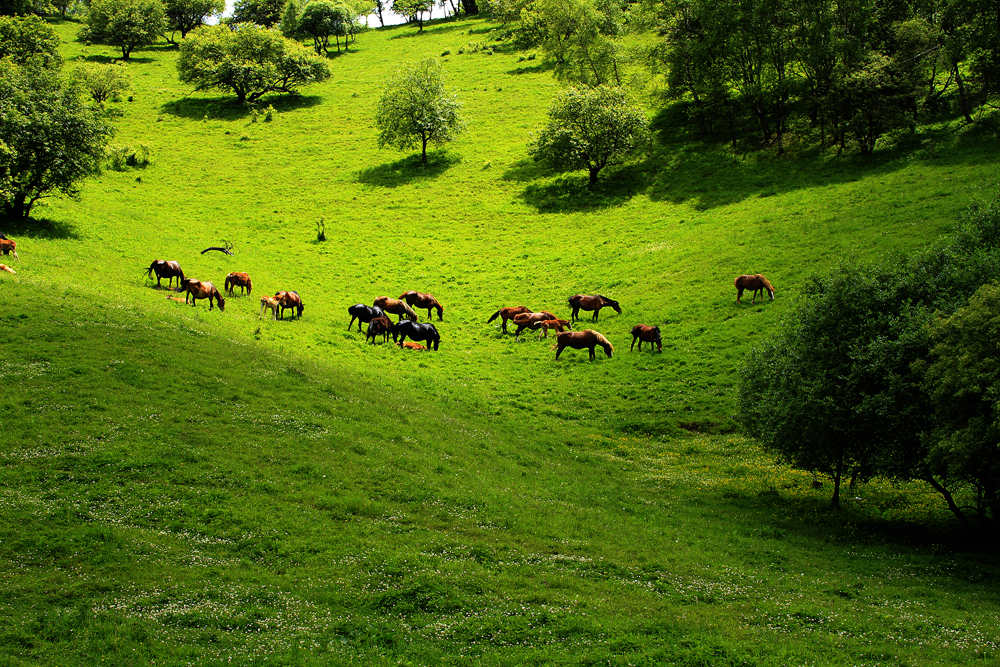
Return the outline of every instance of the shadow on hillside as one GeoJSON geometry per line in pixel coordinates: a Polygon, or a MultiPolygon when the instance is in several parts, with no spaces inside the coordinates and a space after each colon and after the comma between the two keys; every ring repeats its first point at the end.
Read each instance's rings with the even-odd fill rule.
{"type": "Polygon", "coordinates": [[[393,35],[390,39],[394,40],[404,38],[410,38],[433,34],[441,34],[454,31],[464,27],[461,23],[452,22],[448,19],[440,19],[448,22],[435,25],[426,24],[422,32],[418,32],[416,26],[412,24],[403,24],[413,29],[412,30],[393,35]]]}
{"type": "Polygon", "coordinates": [[[104,64],[115,64],[121,62],[145,64],[154,62],[153,58],[132,55],[128,61],[124,61],[120,56],[113,56],[97,54],[83,56],[82,60],[89,62],[94,62],[104,64]]]}
{"type": "Polygon", "coordinates": [[[505,73],[510,75],[533,74],[540,73],[552,70],[554,67],[554,63],[548,63],[536,61],[524,61],[527,62],[534,62],[536,64],[520,66],[506,71],[505,73]]]}
{"type": "MultiPolygon", "coordinates": [[[[195,120],[209,119],[218,120],[237,120],[248,116],[252,110],[251,106],[239,103],[233,96],[208,98],[192,98],[188,97],[164,103],[161,107],[161,111],[180,117],[195,120]]],[[[322,101],[322,97],[313,95],[297,95],[288,94],[267,96],[256,103],[257,107],[271,105],[278,113],[319,105],[322,101]]]]}
{"type": "Polygon", "coordinates": [[[461,161],[461,157],[444,151],[428,153],[428,165],[422,165],[419,155],[413,155],[391,163],[386,163],[358,171],[357,182],[369,185],[374,185],[384,187],[396,187],[408,184],[416,181],[435,177],[461,161]]]}
{"type": "Polygon", "coordinates": [[[69,239],[76,240],[80,238],[73,226],[68,223],[41,218],[31,218],[19,220],[15,219],[5,220],[0,220],[0,233],[5,235],[17,241],[19,237],[50,240],[59,239],[69,239]]]}
{"type": "Polygon", "coordinates": [[[642,191],[641,165],[630,165],[613,170],[609,168],[602,172],[597,183],[592,189],[588,187],[588,178],[580,172],[565,174],[545,182],[527,184],[521,196],[525,202],[540,212],[579,212],[597,210],[621,205],[642,191]]]}

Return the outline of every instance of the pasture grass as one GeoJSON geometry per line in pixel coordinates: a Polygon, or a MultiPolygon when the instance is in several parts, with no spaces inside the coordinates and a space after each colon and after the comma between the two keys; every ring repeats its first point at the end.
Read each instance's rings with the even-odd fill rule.
{"type": "MultiPolygon", "coordinates": [[[[813,489],[811,476],[779,466],[735,430],[735,370],[749,346],[776,331],[806,277],[849,259],[885,259],[921,248],[946,231],[973,198],[993,194],[998,140],[989,126],[929,125],[868,161],[796,147],[788,155],[748,154],[678,138],[667,113],[654,118],[659,138],[647,157],[613,169],[589,192],[585,175],[548,173],[527,160],[525,147],[558,87],[546,68],[502,48],[489,52],[489,22],[465,20],[365,32],[350,53],[331,59],[332,78],[295,96],[264,99],[277,110],[269,121],[215,93],[194,93],[176,80],[175,51],[161,45],[136,53],[114,144],[150,146],[151,165],[88,180],[79,201],[53,199],[33,223],[6,225],[22,256],[0,291],[1,581],[0,655],[25,662],[164,661],[659,662],[681,664],[907,664],[996,662],[1000,621],[996,560],[956,539],[936,497],[920,486],[864,485],[839,516],[827,510],[829,487],[813,489]],[[469,130],[421,167],[410,154],[376,150],[373,111],[383,80],[402,62],[444,53],[446,79],[462,103],[469,130]],[[606,310],[595,326],[617,345],[611,360],[569,350],[555,363],[549,340],[515,342],[484,321],[499,306],[524,304],[565,314],[567,296],[598,291],[622,302],[622,316],[606,310]],[[432,292],[446,305],[440,352],[408,354],[346,330],[348,305],[411,289],[432,292]],[[177,304],[147,282],[143,269],[155,258],[179,260],[188,275],[221,285],[227,271],[252,274],[255,296],[230,298],[224,313],[177,304]],[[256,295],[296,289],[307,305],[301,321],[258,321],[256,295]],[[736,306],[732,278],[746,272],[764,272],[778,288],[774,303],[736,306]],[[629,328],[639,322],[662,327],[664,353],[628,352],[629,328]],[[234,257],[199,250],[234,241],[234,257]],[[316,242],[315,222],[323,218],[328,241],[316,242]]],[[[114,49],[72,42],[77,25],[62,22],[65,59],[111,60],[114,49]]]]}

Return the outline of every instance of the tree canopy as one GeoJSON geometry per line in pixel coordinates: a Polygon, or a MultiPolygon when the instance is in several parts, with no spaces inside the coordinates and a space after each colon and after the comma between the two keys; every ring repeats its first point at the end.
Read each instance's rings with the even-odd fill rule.
{"type": "Polygon", "coordinates": [[[285,0],[236,0],[233,14],[228,22],[232,24],[243,23],[251,23],[266,27],[271,27],[279,23],[285,4],[285,0]]]}
{"type": "Polygon", "coordinates": [[[0,58],[9,58],[16,63],[22,65],[32,62],[43,67],[54,67],[59,65],[61,61],[58,51],[60,41],[53,28],[38,16],[10,17],[0,16],[0,58]]]}
{"type": "Polygon", "coordinates": [[[459,115],[459,103],[445,89],[440,65],[434,59],[428,59],[400,70],[386,85],[377,106],[375,120],[378,131],[378,144],[380,148],[388,146],[404,149],[421,146],[421,161],[426,164],[428,144],[441,145],[452,139],[465,127],[459,115]]]}
{"type": "Polygon", "coordinates": [[[424,20],[424,15],[431,10],[434,4],[434,0],[392,0],[392,10],[404,17],[410,22],[416,22],[418,25],[418,32],[422,32],[424,20]]]}
{"type": "Polygon", "coordinates": [[[123,60],[129,60],[132,50],[152,43],[164,32],[166,25],[163,3],[159,0],[91,0],[86,25],[81,32],[81,38],[116,46],[121,49],[123,60]]]}
{"type": "Polygon", "coordinates": [[[225,8],[225,0],[163,0],[168,30],[179,31],[183,39],[188,33],[204,23],[206,18],[221,15],[225,8]]]}
{"type": "Polygon", "coordinates": [[[178,68],[180,80],[195,85],[198,90],[217,89],[234,93],[240,102],[252,102],[271,92],[294,93],[300,86],[330,78],[330,71],[325,61],[318,58],[302,45],[281,35],[278,31],[251,24],[239,24],[235,26],[206,26],[194,32],[181,44],[178,68]]]}

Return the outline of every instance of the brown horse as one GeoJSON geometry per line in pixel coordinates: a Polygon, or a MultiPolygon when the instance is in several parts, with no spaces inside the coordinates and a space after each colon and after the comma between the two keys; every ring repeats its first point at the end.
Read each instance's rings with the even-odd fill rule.
{"type": "Polygon", "coordinates": [[[415,322],[418,320],[417,315],[406,302],[386,296],[380,296],[374,300],[373,305],[381,308],[384,312],[398,315],[400,322],[405,315],[410,320],[415,322]]]}
{"type": "Polygon", "coordinates": [[[537,329],[542,321],[553,320],[558,319],[552,313],[545,311],[522,313],[517,315],[513,318],[513,322],[517,327],[515,334],[515,339],[519,339],[520,334],[525,328],[529,328],[533,330],[537,329]]]}
{"type": "Polygon", "coordinates": [[[260,298],[261,308],[258,319],[261,319],[265,308],[271,309],[273,319],[277,320],[278,310],[280,304],[277,298],[269,296],[265,296],[260,298]]]}
{"type": "Polygon", "coordinates": [[[538,323],[538,328],[540,331],[538,338],[540,339],[544,337],[547,338],[548,332],[550,329],[554,329],[560,333],[566,328],[572,329],[572,326],[569,320],[561,319],[551,319],[547,320],[544,320],[538,323]]]}
{"type": "Polygon", "coordinates": [[[570,331],[557,334],[556,344],[552,348],[557,350],[555,357],[558,360],[563,349],[568,346],[577,349],[589,348],[589,356],[590,360],[595,360],[595,348],[598,344],[603,348],[608,358],[611,358],[613,353],[613,347],[609,340],[597,331],[591,330],[585,330],[583,331],[570,331]]]}
{"type": "Polygon", "coordinates": [[[252,282],[250,276],[244,272],[231,272],[226,276],[224,289],[227,294],[235,297],[235,286],[241,287],[241,294],[252,294],[252,282]]]}
{"type": "Polygon", "coordinates": [[[178,291],[183,291],[182,285],[185,279],[184,274],[177,261],[154,260],[146,270],[147,277],[151,278],[154,271],[157,279],[157,287],[161,286],[161,280],[164,276],[168,278],[168,287],[170,287],[174,278],[177,278],[178,284],[178,291]]]}
{"type": "Polygon", "coordinates": [[[3,271],[8,272],[15,275],[16,271],[12,268],[10,267],[5,264],[0,264],[0,271],[3,271]]]}
{"type": "Polygon", "coordinates": [[[608,298],[601,295],[588,295],[578,294],[569,298],[569,305],[572,311],[571,321],[577,321],[579,310],[594,311],[592,321],[598,321],[599,311],[604,307],[608,306],[613,308],[620,315],[622,311],[617,301],[608,298]]]}
{"type": "Polygon", "coordinates": [[[399,299],[404,301],[412,307],[419,307],[428,311],[427,319],[432,319],[431,314],[432,309],[436,309],[439,317],[439,321],[443,320],[443,307],[437,299],[432,295],[411,290],[400,295],[399,299]]]}
{"type": "Polygon", "coordinates": [[[370,343],[374,345],[376,337],[382,334],[383,342],[387,343],[389,337],[392,333],[393,329],[393,325],[390,319],[384,315],[380,315],[372,318],[369,322],[366,334],[366,340],[370,339],[370,343]]]}
{"type": "Polygon", "coordinates": [[[19,257],[16,251],[16,242],[10,239],[2,238],[0,241],[0,251],[4,255],[8,255],[12,254],[14,258],[19,260],[19,257]]]}
{"type": "Polygon", "coordinates": [[[737,277],[734,281],[734,285],[738,291],[736,302],[737,304],[741,303],[741,298],[744,290],[753,290],[753,296],[752,303],[755,303],[757,295],[762,294],[765,289],[768,293],[771,301],[774,301],[774,288],[770,282],[761,274],[755,274],[751,275],[745,274],[737,277]]]}
{"type": "Polygon", "coordinates": [[[427,350],[427,347],[421,344],[411,341],[404,341],[400,346],[405,349],[420,350],[427,350]]]}
{"type": "Polygon", "coordinates": [[[191,305],[196,306],[197,299],[207,298],[209,301],[209,310],[213,309],[213,298],[217,302],[219,309],[224,312],[225,306],[225,301],[221,294],[211,282],[204,282],[190,278],[186,278],[183,283],[183,288],[186,292],[185,299],[185,303],[188,303],[188,299],[191,298],[191,305]]]}
{"type": "Polygon", "coordinates": [[[507,328],[507,324],[508,320],[512,320],[518,314],[533,312],[528,307],[521,305],[523,306],[509,307],[504,307],[497,310],[487,321],[488,324],[498,317],[502,318],[501,328],[504,333],[508,333],[507,328]]]}
{"type": "Polygon", "coordinates": [[[278,319],[283,319],[285,309],[293,309],[297,311],[296,316],[300,318],[304,309],[304,305],[298,293],[294,291],[277,291],[274,296],[278,303],[279,312],[278,319]]]}
{"type": "Polygon", "coordinates": [[[639,324],[633,327],[631,331],[633,338],[630,350],[634,349],[637,339],[639,342],[639,350],[641,351],[642,341],[650,342],[650,350],[652,351],[654,342],[657,346],[659,351],[662,352],[662,341],[659,327],[655,326],[650,326],[639,324]]]}

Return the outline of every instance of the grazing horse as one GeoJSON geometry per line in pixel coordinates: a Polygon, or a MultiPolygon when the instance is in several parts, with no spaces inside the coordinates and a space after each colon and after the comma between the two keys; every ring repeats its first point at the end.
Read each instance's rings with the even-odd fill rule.
{"type": "Polygon", "coordinates": [[[589,357],[592,362],[595,358],[595,346],[599,345],[602,346],[608,358],[612,358],[613,347],[609,340],[597,331],[591,330],[586,330],[582,331],[570,331],[557,334],[557,341],[553,348],[557,350],[555,357],[557,361],[563,349],[568,346],[577,349],[589,348],[589,357]]]}
{"type": "Polygon", "coordinates": [[[541,329],[538,338],[540,339],[544,337],[547,338],[549,329],[554,329],[560,333],[564,331],[564,328],[572,329],[572,326],[569,320],[561,319],[551,319],[547,320],[544,320],[538,323],[538,329],[541,329]]]}
{"type": "Polygon", "coordinates": [[[519,339],[520,334],[525,328],[529,328],[533,330],[538,329],[542,321],[555,320],[556,316],[549,312],[545,311],[522,313],[517,315],[513,318],[513,322],[517,327],[515,334],[515,339],[519,339]]]}
{"type": "Polygon", "coordinates": [[[261,319],[265,308],[269,308],[271,310],[273,319],[278,320],[278,315],[279,301],[277,298],[269,296],[265,296],[260,298],[261,308],[258,319],[261,319]]]}
{"type": "Polygon", "coordinates": [[[418,320],[417,314],[410,307],[406,302],[386,296],[380,296],[374,300],[373,305],[379,307],[386,313],[398,314],[400,323],[405,315],[410,320],[414,322],[418,320]]]}
{"type": "Polygon", "coordinates": [[[197,299],[207,298],[209,301],[209,310],[213,309],[213,299],[215,299],[220,310],[224,312],[225,306],[225,301],[221,294],[211,282],[204,282],[191,278],[186,278],[183,283],[183,288],[186,292],[185,299],[185,303],[188,303],[188,299],[191,298],[191,305],[196,306],[197,299]]]}
{"type": "Polygon", "coordinates": [[[419,323],[412,321],[400,321],[393,329],[393,336],[394,342],[399,342],[401,347],[408,337],[414,340],[421,340],[426,341],[428,350],[432,348],[437,351],[439,346],[440,336],[434,325],[430,323],[419,323]]]}
{"type": "Polygon", "coordinates": [[[297,317],[301,318],[304,307],[302,301],[297,292],[293,291],[279,291],[275,293],[274,298],[277,299],[280,310],[278,319],[283,319],[285,309],[293,309],[297,311],[297,317]]]}
{"type": "Polygon", "coordinates": [[[404,341],[400,346],[405,349],[420,350],[427,350],[428,348],[420,343],[416,343],[411,341],[404,341]]]}
{"type": "Polygon", "coordinates": [[[770,282],[761,274],[755,274],[751,275],[745,274],[737,277],[734,281],[734,285],[738,291],[736,302],[741,304],[741,298],[744,290],[752,290],[753,294],[752,303],[755,303],[757,295],[762,294],[765,289],[768,293],[771,301],[774,301],[774,288],[770,282]]]}
{"type": "Polygon", "coordinates": [[[431,314],[432,309],[436,309],[438,313],[439,321],[443,320],[443,307],[437,299],[432,295],[411,290],[400,295],[399,299],[403,300],[412,307],[419,307],[428,311],[427,319],[432,319],[431,314]]]}
{"type": "Polygon", "coordinates": [[[522,305],[523,306],[509,307],[504,307],[497,310],[487,321],[488,324],[498,317],[502,318],[501,328],[504,333],[508,333],[507,326],[507,322],[519,314],[532,312],[530,309],[522,305]]]}
{"type": "Polygon", "coordinates": [[[394,326],[389,318],[383,315],[372,318],[369,322],[366,334],[366,339],[373,345],[377,336],[383,335],[383,342],[388,342],[388,337],[393,331],[394,326]]]}
{"type": "Polygon", "coordinates": [[[594,311],[592,321],[598,321],[599,312],[603,307],[610,306],[620,315],[622,311],[618,302],[601,295],[588,295],[578,294],[568,298],[569,305],[572,310],[571,321],[577,321],[579,310],[594,311]]]}
{"type": "Polygon", "coordinates": [[[631,331],[633,338],[630,350],[634,349],[637,339],[639,342],[639,350],[641,351],[642,341],[650,342],[650,350],[652,351],[654,342],[657,346],[659,351],[662,352],[662,342],[659,326],[650,326],[639,324],[633,327],[631,331]]]}
{"type": "Polygon", "coordinates": [[[235,297],[235,286],[241,287],[241,294],[252,294],[252,282],[250,276],[244,272],[231,272],[226,276],[224,289],[227,294],[235,297]]]}
{"type": "Polygon", "coordinates": [[[352,317],[347,330],[350,330],[356,319],[358,323],[358,332],[362,331],[361,322],[370,323],[373,318],[385,316],[383,310],[377,306],[369,306],[359,303],[348,308],[348,312],[352,317]]]}
{"type": "Polygon", "coordinates": [[[14,258],[19,260],[19,257],[16,251],[16,242],[12,240],[5,238],[0,238],[0,252],[5,255],[13,254],[14,258]]]}
{"type": "Polygon", "coordinates": [[[157,287],[161,286],[160,280],[164,277],[168,277],[168,287],[170,287],[174,278],[178,279],[178,291],[182,291],[185,278],[184,274],[178,262],[174,261],[154,260],[146,270],[147,277],[151,278],[154,271],[157,279],[157,287]]]}
{"type": "Polygon", "coordinates": [[[16,271],[12,268],[10,267],[5,264],[0,264],[0,271],[3,271],[8,272],[15,275],[16,271]]]}

